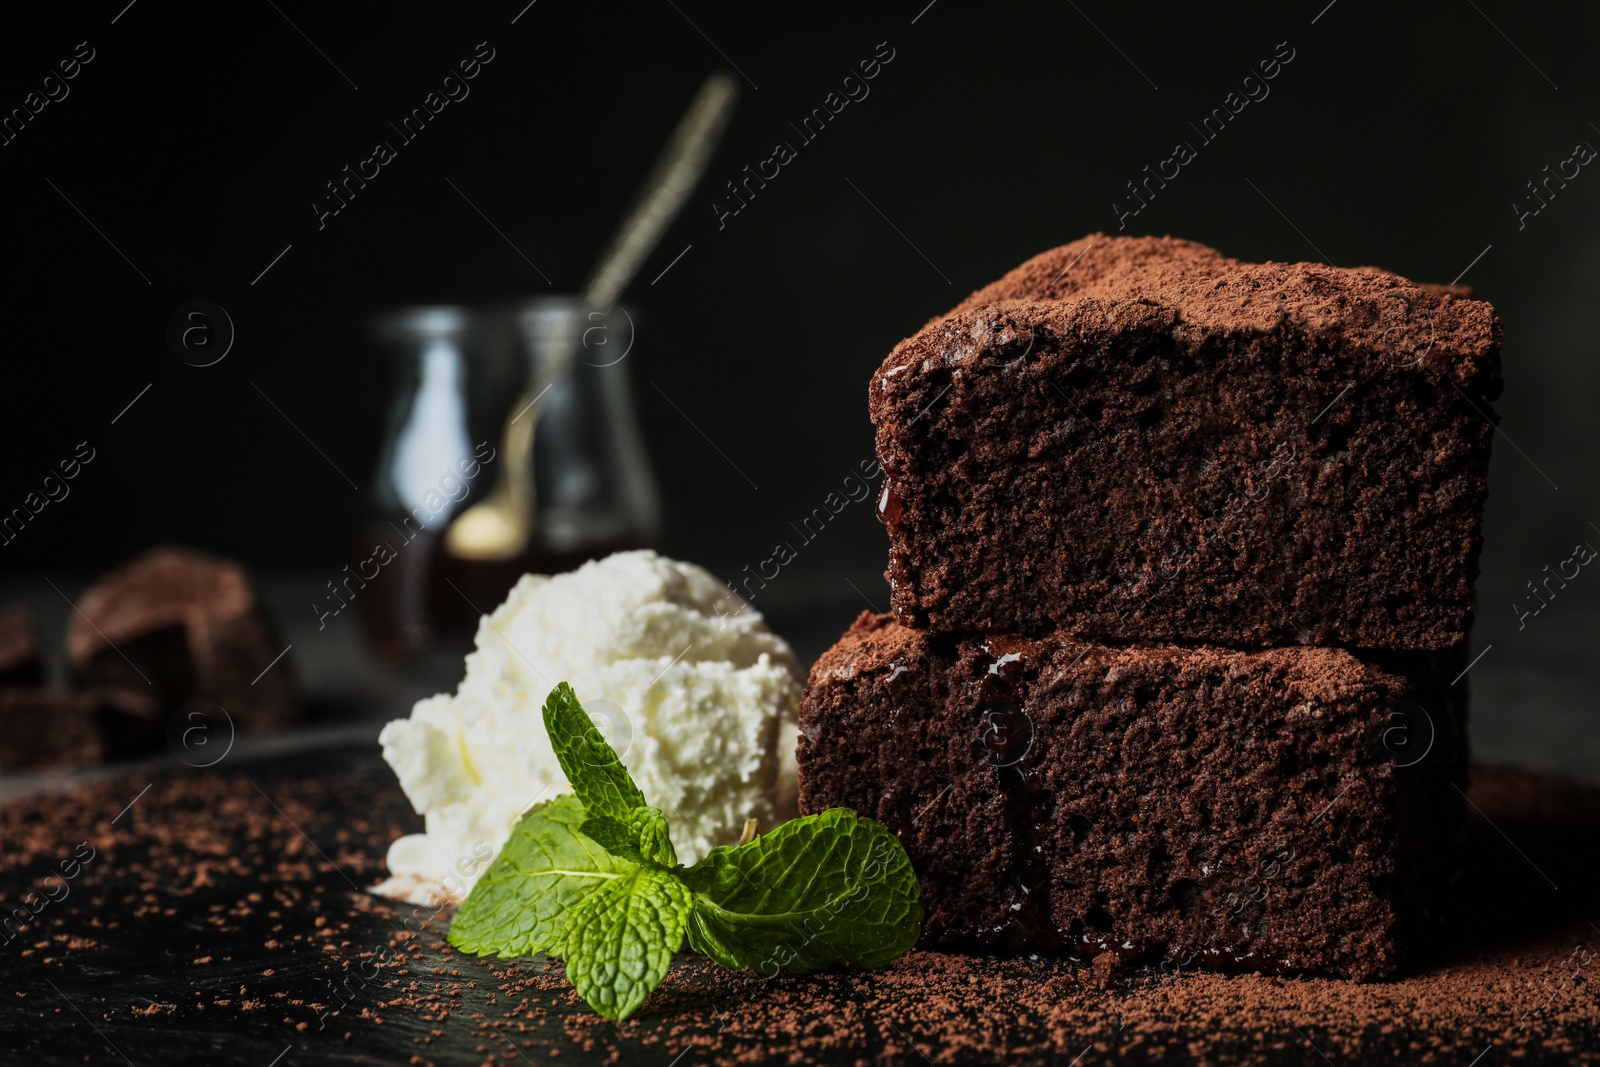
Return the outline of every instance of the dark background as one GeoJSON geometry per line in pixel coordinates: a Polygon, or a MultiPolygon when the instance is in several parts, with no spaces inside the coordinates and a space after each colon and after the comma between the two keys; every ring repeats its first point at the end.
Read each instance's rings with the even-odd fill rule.
{"type": "MultiPolygon", "coordinates": [[[[1254,68],[1287,41],[1295,59],[1126,229],[1196,239],[1239,257],[1380,266],[1426,281],[1462,279],[1495,304],[1505,325],[1506,388],[1493,468],[1477,636],[1480,746],[1537,762],[1596,759],[1587,677],[1551,682],[1552,669],[1600,639],[1600,579],[1586,575],[1521,632],[1510,601],[1597,529],[1592,311],[1600,267],[1600,173],[1590,166],[1522,229],[1511,204],[1582,140],[1600,146],[1594,55],[1600,8],[1577,3],[1531,8],[1494,0],[1407,5],[1356,0],[1229,7],[938,2],[762,7],[683,0],[636,4],[310,5],[297,0],[219,5],[116,0],[10,14],[0,46],[0,110],[19,106],[38,79],[87,40],[96,57],[0,154],[8,416],[0,425],[0,510],[10,510],[84,439],[97,459],[0,554],[0,568],[16,576],[92,575],[157,542],[178,541],[243,559],[263,572],[336,570],[345,563],[365,499],[335,469],[368,487],[390,389],[389,361],[364,336],[372,312],[402,302],[487,301],[577,288],[681,111],[711,69],[737,67],[747,90],[707,181],[627,295],[641,322],[629,370],[666,505],[663,550],[730,576],[760,560],[871,451],[866,381],[893,343],[1029,255],[1118,223],[1111,203],[1254,68]],[[309,203],[482,40],[494,62],[320,232],[309,203]],[[770,147],[885,40],[895,57],[855,102],[721,230],[712,194],[770,147]],[[163,340],[168,314],[195,297],[225,306],[238,330],[233,352],[209,369],[181,364],[163,340]],[[1582,756],[1528,756],[1525,723],[1537,712],[1542,739],[1590,737],[1582,756]]],[[[883,607],[884,537],[867,505],[852,505],[783,572],[772,597],[839,597],[838,631],[866,600],[883,607]]]]}

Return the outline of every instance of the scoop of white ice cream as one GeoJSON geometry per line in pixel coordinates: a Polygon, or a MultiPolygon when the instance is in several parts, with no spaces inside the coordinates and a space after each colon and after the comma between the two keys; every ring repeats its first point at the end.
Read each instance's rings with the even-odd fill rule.
{"type": "Polygon", "coordinates": [[[481,620],[458,692],[418,701],[409,718],[389,722],[380,736],[383,752],[416,810],[424,816],[426,832],[397,839],[387,855],[392,877],[378,891],[419,900],[432,893],[462,898],[504,843],[518,816],[533,804],[571,790],[543,729],[541,707],[554,685],[566,680],[619,755],[650,804],[665,812],[680,861],[693,864],[715,845],[736,843],[747,818],[759,819],[763,829],[794,814],[796,717],[802,677],[789,646],[766,628],[762,617],[701,568],[638,551],[619,553],[556,577],[525,575],[498,609],[481,620]]]}

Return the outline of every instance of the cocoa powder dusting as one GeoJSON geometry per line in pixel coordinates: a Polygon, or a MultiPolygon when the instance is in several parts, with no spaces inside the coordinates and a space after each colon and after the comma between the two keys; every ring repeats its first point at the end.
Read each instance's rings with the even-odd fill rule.
{"type": "Polygon", "coordinates": [[[0,1047],[20,1062],[55,1062],[107,1054],[107,1038],[135,1062],[268,1062],[288,1048],[284,1063],[524,1064],[541,1062],[682,1064],[1076,1062],[1468,1063],[1490,1047],[1484,1063],[1577,1062],[1600,1042],[1592,918],[1600,915],[1600,790],[1520,772],[1476,771],[1470,859],[1462,879],[1459,930],[1445,954],[1393,980],[1353,984],[1338,979],[1182,972],[1060,959],[989,958],[916,951],[882,970],[775,976],[726,971],[688,952],[636,1016],[620,1025],[594,1015],[576,996],[555,959],[483,960],[458,955],[445,941],[450,912],[382,901],[362,891],[381,877],[387,844],[417,823],[386,771],[369,753],[346,753],[277,773],[199,773],[159,778],[132,808],[110,823],[147,782],[113,781],[0,807],[3,906],[9,913],[82,840],[96,849],[60,902],[45,905],[4,948],[13,992],[0,999],[0,1047]]]}

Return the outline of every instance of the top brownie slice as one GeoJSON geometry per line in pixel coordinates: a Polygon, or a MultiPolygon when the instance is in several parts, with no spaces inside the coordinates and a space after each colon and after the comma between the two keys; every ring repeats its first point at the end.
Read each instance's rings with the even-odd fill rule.
{"type": "Polygon", "coordinates": [[[896,347],[871,380],[870,409],[886,480],[878,510],[891,538],[892,609],[903,624],[946,631],[1065,632],[1108,640],[1198,642],[1249,646],[1338,643],[1369,649],[1442,650],[1464,644],[1469,629],[1500,367],[1500,325],[1491,307],[1461,287],[1423,286],[1377,269],[1239,262],[1191,241],[1094,235],[1035,257],[896,347]]]}

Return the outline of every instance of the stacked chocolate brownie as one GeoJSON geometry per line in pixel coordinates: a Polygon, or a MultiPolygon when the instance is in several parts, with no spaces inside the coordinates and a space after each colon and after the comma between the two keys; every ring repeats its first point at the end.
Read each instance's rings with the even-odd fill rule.
{"type": "Polygon", "coordinates": [[[924,880],[925,944],[982,951],[1055,952],[1153,963],[1321,972],[1362,979],[1391,974],[1440,917],[1460,835],[1466,771],[1465,659],[1499,373],[1500,327],[1491,307],[1459,287],[1422,286],[1383,271],[1307,264],[1245,264],[1188,241],[1095,235],[1036,257],[897,346],[871,381],[870,408],[886,480],[878,511],[891,539],[892,616],[864,615],[814,667],[801,713],[801,809],[849,805],[897,832],[924,880]]]}

